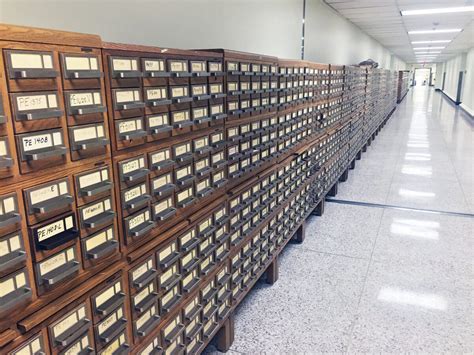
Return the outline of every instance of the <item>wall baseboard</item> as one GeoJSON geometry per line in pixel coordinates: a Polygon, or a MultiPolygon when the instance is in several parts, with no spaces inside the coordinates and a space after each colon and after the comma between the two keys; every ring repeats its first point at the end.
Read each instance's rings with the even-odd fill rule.
{"type": "Polygon", "coordinates": [[[461,103],[461,101],[458,101],[452,98],[444,91],[442,90],[440,90],[443,95],[444,95],[455,104],[458,105],[462,104],[461,103]]]}

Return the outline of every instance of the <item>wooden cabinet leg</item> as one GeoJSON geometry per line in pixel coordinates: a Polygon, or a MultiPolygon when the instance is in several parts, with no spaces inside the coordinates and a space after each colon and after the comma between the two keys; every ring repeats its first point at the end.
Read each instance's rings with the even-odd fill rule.
{"type": "Polygon", "coordinates": [[[355,159],[351,162],[350,167],[351,170],[355,169],[356,159],[355,159]]]}
{"type": "Polygon", "coordinates": [[[299,244],[304,242],[305,237],[306,225],[306,221],[303,221],[301,225],[297,230],[293,238],[294,241],[299,244]]]}
{"type": "Polygon", "coordinates": [[[339,179],[340,182],[344,182],[347,181],[348,177],[349,169],[346,169],[339,179]]]}
{"type": "Polygon", "coordinates": [[[334,197],[337,195],[338,189],[338,182],[336,182],[329,191],[327,196],[334,197]]]}
{"type": "Polygon", "coordinates": [[[219,330],[216,335],[216,349],[222,352],[227,352],[230,348],[234,340],[234,316],[233,311],[226,320],[219,330]]]}
{"type": "Polygon", "coordinates": [[[324,207],[325,201],[323,198],[318,204],[312,213],[312,215],[321,216],[324,214],[324,207]]]}
{"type": "Polygon", "coordinates": [[[272,285],[278,280],[278,256],[275,256],[272,262],[268,267],[266,271],[266,283],[272,285]]]}

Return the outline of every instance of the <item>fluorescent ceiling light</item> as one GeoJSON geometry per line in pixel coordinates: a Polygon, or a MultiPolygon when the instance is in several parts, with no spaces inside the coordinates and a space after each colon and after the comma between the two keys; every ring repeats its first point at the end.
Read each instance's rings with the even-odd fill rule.
{"type": "Polygon", "coordinates": [[[418,55],[419,54],[441,54],[441,51],[422,51],[420,52],[416,52],[414,53],[418,55]]]}
{"type": "Polygon", "coordinates": [[[460,32],[463,30],[461,29],[439,29],[435,30],[423,30],[409,31],[408,34],[429,34],[446,33],[453,33],[460,32]]]}
{"type": "Polygon", "coordinates": [[[439,43],[448,43],[452,41],[450,40],[426,40],[424,41],[413,41],[410,43],[415,44],[422,44],[439,43]]]}
{"type": "Polygon", "coordinates": [[[469,12],[473,12],[474,10],[474,6],[464,6],[462,7],[453,7],[443,8],[429,9],[411,10],[407,10],[401,11],[402,16],[418,15],[435,14],[448,13],[469,12]]]}
{"type": "Polygon", "coordinates": [[[438,46],[434,46],[432,47],[421,47],[413,48],[413,50],[422,50],[437,49],[445,49],[445,47],[438,46]]]}

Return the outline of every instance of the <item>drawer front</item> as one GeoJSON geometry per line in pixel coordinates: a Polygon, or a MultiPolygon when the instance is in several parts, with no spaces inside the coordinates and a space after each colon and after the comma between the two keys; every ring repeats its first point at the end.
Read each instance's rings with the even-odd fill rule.
{"type": "Polygon", "coordinates": [[[0,276],[8,273],[19,268],[24,266],[27,257],[23,238],[21,230],[16,232],[0,237],[0,276]]]}
{"type": "Polygon", "coordinates": [[[30,280],[26,269],[22,269],[20,270],[0,279],[0,314],[6,314],[29,302],[32,298],[32,293],[30,280]]]}
{"type": "Polygon", "coordinates": [[[110,195],[113,187],[111,171],[109,167],[107,166],[100,168],[91,170],[74,176],[74,185],[77,205],[80,206],[110,195]]]}
{"type": "Polygon", "coordinates": [[[20,226],[21,221],[20,208],[18,200],[16,193],[10,193],[12,194],[0,195],[0,237],[14,231],[20,229],[21,225],[20,226]]]}

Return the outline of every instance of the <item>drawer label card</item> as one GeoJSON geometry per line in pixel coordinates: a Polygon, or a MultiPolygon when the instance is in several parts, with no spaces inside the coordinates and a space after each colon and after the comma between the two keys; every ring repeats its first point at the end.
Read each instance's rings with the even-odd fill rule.
{"type": "Polygon", "coordinates": [[[40,228],[36,230],[37,237],[39,242],[43,241],[61,233],[67,230],[74,229],[75,225],[73,216],[69,216],[64,218],[40,228]]]}
{"type": "Polygon", "coordinates": [[[23,136],[21,137],[22,147],[25,152],[34,151],[55,146],[63,144],[62,134],[59,130],[54,132],[35,135],[23,136]]]}
{"type": "Polygon", "coordinates": [[[0,284],[0,299],[22,287],[26,286],[27,285],[26,276],[26,272],[20,272],[3,280],[0,284]]]}
{"type": "Polygon", "coordinates": [[[51,271],[56,269],[62,266],[68,262],[75,260],[75,254],[74,247],[72,247],[59,253],[47,259],[39,264],[39,269],[41,276],[43,276],[51,271]]]}
{"type": "Polygon", "coordinates": [[[150,214],[149,210],[147,210],[135,216],[128,221],[128,225],[129,229],[132,229],[150,220],[150,214]]]}
{"type": "Polygon", "coordinates": [[[113,58],[112,61],[112,66],[114,71],[133,71],[138,70],[138,63],[136,59],[122,58],[113,58]]]}
{"type": "Polygon", "coordinates": [[[47,94],[23,95],[16,96],[16,102],[18,111],[26,111],[46,109],[54,108],[58,108],[58,101],[56,93],[49,93],[47,94]]]}
{"type": "Polygon", "coordinates": [[[165,69],[164,64],[164,60],[154,59],[145,59],[144,62],[145,71],[149,72],[152,71],[164,71],[165,69]]]}
{"type": "Polygon", "coordinates": [[[172,112],[173,122],[180,122],[189,120],[190,114],[189,110],[184,110],[186,111],[182,111],[172,112]]]}
{"type": "Polygon", "coordinates": [[[139,90],[116,90],[115,93],[116,102],[118,103],[131,102],[141,101],[141,97],[140,92],[139,90]]]}
{"type": "Polygon", "coordinates": [[[85,106],[96,105],[100,105],[102,102],[101,98],[101,94],[98,90],[97,92],[92,92],[82,93],[76,92],[78,93],[70,93],[68,97],[69,97],[69,105],[72,107],[85,106]]]}
{"type": "Polygon", "coordinates": [[[130,189],[125,191],[123,195],[124,197],[124,201],[127,202],[128,202],[140,196],[147,194],[147,189],[146,184],[143,183],[143,184],[136,186],[130,189]]]}
{"type": "Polygon", "coordinates": [[[118,123],[119,133],[125,133],[130,132],[137,131],[142,129],[142,120],[140,119],[133,119],[129,120],[123,120],[118,123]]]}
{"type": "Polygon", "coordinates": [[[154,211],[155,215],[156,215],[165,210],[168,208],[173,207],[172,199],[170,198],[168,198],[154,205],[154,211]]]}
{"type": "Polygon", "coordinates": [[[147,116],[149,127],[150,125],[150,128],[162,126],[170,124],[169,123],[168,114],[158,114],[160,115],[147,116]]]}
{"type": "Polygon", "coordinates": [[[85,240],[86,251],[90,251],[99,246],[105,243],[110,240],[114,240],[115,239],[114,235],[114,231],[113,227],[109,227],[109,228],[94,235],[85,240]]]}
{"type": "Polygon", "coordinates": [[[53,69],[53,57],[52,53],[48,53],[20,52],[11,51],[9,54],[12,69],[53,69]]]}
{"type": "Polygon", "coordinates": [[[191,61],[191,71],[194,72],[205,72],[206,70],[206,62],[204,61],[191,61]]]}
{"type": "Polygon", "coordinates": [[[85,305],[83,305],[73,311],[68,315],[62,319],[55,325],[52,328],[53,334],[55,338],[56,338],[81,321],[81,320],[86,319],[86,309],[85,305]]]}
{"type": "Polygon", "coordinates": [[[94,56],[75,56],[65,55],[64,60],[66,68],[66,70],[70,71],[79,70],[98,70],[98,58],[94,56]]]}
{"type": "Polygon", "coordinates": [[[97,125],[75,127],[72,129],[74,142],[80,142],[85,141],[92,140],[105,137],[104,126],[103,124],[95,124],[97,125]]]}
{"type": "Polygon", "coordinates": [[[69,188],[67,180],[63,180],[35,190],[28,191],[29,202],[33,205],[38,204],[38,203],[52,199],[61,195],[69,194],[69,188]]]}
{"type": "Polygon", "coordinates": [[[107,181],[109,181],[109,173],[107,168],[105,168],[98,171],[96,171],[79,176],[77,179],[80,190],[81,189],[88,187],[92,185],[107,181]]]}
{"type": "Polygon", "coordinates": [[[122,173],[125,174],[138,170],[145,167],[145,160],[142,156],[140,158],[128,161],[121,164],[122,173]]]}
{"type": "Polygon", "coordinates": [[[153,269],[153,261],[151,258],[144,263],[132,271],[132,281],[135,281],[147,272],[152,269],[153,269]]]}
{"type": "Polygon", "coordinates": [[[109,316],[101,323],[97,326],[98,334],[102,334],[113,325],[119,321],[123,316],[123,308],[121,307],[109,316]]]}
{"type": "Polygon", "coordinates": [[[187,72],[188,70],[188,63],[187,61],[183,61],[171,60],[169,62],[170,71],[175,72],[187,72]]]}
{"type": "Polygon", "coordinates": [[[107,211],[111,210],[111,201],[110,199],[106,199],[97,203],[84,207],[81,212],[83,220],[86,220],[96,216],[107,211]]]}
{"type": "Polygon", "coordinates": [[[164,87],[157,87],[155,88],[147,88],[145,94],[146,92],[146,99],[149,100],[153,100],[166,99],[167,97],[166,88],[164,87]]]}

